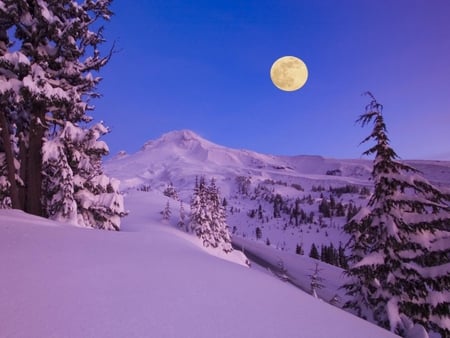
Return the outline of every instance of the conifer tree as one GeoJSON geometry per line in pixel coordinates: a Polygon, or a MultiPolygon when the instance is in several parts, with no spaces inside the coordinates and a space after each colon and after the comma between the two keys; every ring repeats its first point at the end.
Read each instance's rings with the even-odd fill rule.
{"type": "Polygon", "coordinates": [[[351,281],[344,286],[352,299],[344,306],[352,309],[359,315],[373,321],[386,328],[405,335],[408,328],[404,323],[410,320],[430,330],[437,331],[444,337],[450,334],[450,314],[448,310],[450,305],[450,217],[449,196],[428,182],[419,171],[398,160],[395,151],[390,147],[381,106],[369,92],[371,101],[358,120],[363,126],[373,122],[374,126],[370,135],[363,142],[372,140],[376,143],[363,154],[375,156],[372,174],[374,185],[374,192],[367,205],[356,214],[345,227],[345,231],[351,236],[348,245],[351,250],[349,259],[350,267],[347,272],[351,281]]]}
{"type": "Polygon", "coordinates": [[[186,215],[183,202],[184,201],[180,200],[179,215],[178,227],[179,225],[180,229],[182,229],[186,228],[186,231],[188,231],[188,229],[186,226],[186,215]]]}
{"type": "Polygon", "coordinates": [[[101,163],[101,157],[106,154],[108,150],[106,144],[98,139],[108,131],[101,123],[88,128],[81,128],[67,121],[65,127],[58,130],[54,136],[48,137],[43,146],[43,204],[45,216],[54,219],[93,228],[112,230],[120,230],[120,219],[126,214],[123,203],[123,197],[119,192],[119,182],[103,174],[101,163]]]}
{"type": "Polygon", "coordinates": [[[199,180],[197,176],[196,178],[195,185],[193,194],[191,199],[190,206],[191,213],[190,226],[191,231],[195,233],[200,239],[207,226],[208,221],[206,213],[206,193],[205,180],[202,176],[199,180]]]}
{"type": "Polygon", "coordinates": [[[322,269],[319,269],[319,263],[316,262],[315,267],[312,271],[312,274],[308,275],[310,277],[310,281],[311,293],[315,298],[318,298],[317,291],[318,290],[324,287],[323,283],[324,279],[320,276],[320,271],[321,273],[322,269]]]}
{"type": "Polygon", "coordinates": [[[310,254],[309,252],[309,257],[316,259],[320,259],[320,257],[316,246],[314,243],[311,245],[310,254]]]}
{"type": "Polygon", "coordinates": [[[169,200],[167,200],[164,210],[161,212],[163,216],[163,220],[168,221],[169,221],[171,214],[170,205],[169,200]]]}
{"type": "Polygon", "coordinates": [[[34,0],[25,1],[0,0],[0,80],[3,84],[0,89],[0,101],[2,108],[0,116],[0,162],[2,181],[8,180],[10,206],[34,214],[74,220],[74,201],[78,200],[77,207],[78,223],[90,226],[118,229],[122,212],[118,194],[109,195],[112,190],[117,191],[117,183],[105,176],[101,171],[100,157],[107,153],[106,144],[97,140],[96,135],[105,133],[97,127],[89,128],[83,126],[93,119],[86,113],[94,109],[89,100],[99,96],[95,89],[102,78],[94,76],[110,59],[112,52],[102,57],[98,47],[104,42],[101,20],[109,20],[112,13],[109,8],[111,0],[56,1],[34,0]],[[69,122],[72,130],[79,128],[85,136],[86,144],[71,143],[72,149],[63,149],[67,142],[61,142],[60,134],[65,132],[69,122]],[[63,191],[56,192],[56,185],[51,186],[50,177],[63,185],[63,191]],[[78,154],[77,169],[72,163],[72,154],[78,154]],[[86,200],[90,195],[94,198],[90,201],[86,200]],[[77,177],[83,178],[81,182],[77,182],[77,177]],[[86,171],[84,167],[90,167],[91,171],[86,171]]]}
{"type": "Polygon", "coordinates": [[[198,237],[202,239],[204,246],[220,247],[223,251],[228,252],[232,251],[231,240],[226,222],[226,216],[225,209],[222,204],[219,192],[214,180],[213,179],[208,187],[203,176],[196,183],[193,196],[191,200],[191,220],[190,225],[192,230],[198,237]]]}
{"type": "Polygon", "coordinates": [[[172,182],[170,182],[167,186],[163,192],[164,195],[177,201],[179,200],[178,193],[174,186],[172,182]]]}

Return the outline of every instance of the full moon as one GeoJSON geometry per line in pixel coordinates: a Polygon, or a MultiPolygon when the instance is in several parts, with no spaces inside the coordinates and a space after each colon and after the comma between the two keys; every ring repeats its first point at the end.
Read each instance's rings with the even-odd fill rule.
{"type": "Polygon", "coordinates": [[[286,91],[294,91],[299,89],[306,83],[308,76],[308,71],[306,66],[304,62],[300,59],[296,57],[292,56],[285,56],[280,58],[274,62],[271,68],[270,73],[271,78],[274,85],[281,90],[286,91]]]}

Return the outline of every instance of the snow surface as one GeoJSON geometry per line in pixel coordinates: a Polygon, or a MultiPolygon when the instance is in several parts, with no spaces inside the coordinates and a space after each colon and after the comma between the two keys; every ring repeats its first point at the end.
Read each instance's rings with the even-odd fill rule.
{"type": "Polygon", "coordinates": [[[0,301],[0,337],[310,337],[395,337],[391,333],[338,309],[303,292],[293,286],[256,269],[243,266],[237,256],[227,261],[209,254],[192,236],[161,222],[159,213],[164,203],[159,193],[132,192],[126,197],[131,213],[123,222],[123,232],[111,232],[85,229],[61,224],[12,210],[0,210],[0,301]]]}
{"type": "MultiPolygon", "coordinates": [[[[263,224],[250,220],[246,212],[262,203],[267,214],[271,204],[236,193],[236,176],[250,178],[252,189],[261,184],[286,198],[294,198],[308,194],[313,194],[313,206],[301,205],[307,212],[317,210],[320,193],[310,193],[314,185],[341,187],[347,184],[370,186],[371,162],[364,160],[336,160],[313,156],[281,157],[222,147],[203,139],[191,131],[176,131],[148,143],[138,153],[130,155],[123,152],[108,161],[105,169],[108,174],[121,180],[129,216],[124,218],[120,232],[92,230],[62,224],[10,210],[0,210],[0,337],[263,337],[396,337],[393,334],[341,310],[343,291],[338,288],[345,280],[342,269],[320,262],[319,275],[323,280],[324,288],[317,290],[319,300],[310,295],[310,276],[317,261],[294,253],[296,243],[302,243],[307,255],[311,243],[323,244],[345,241],[341,229],[343,218],[326,219],[327,227],[323,229],[317,225],[283,228],[286,219],[273,219],[263,224]],[[189,201],[197,175],[215,178],[222,193],[229,201],[228,208],[243,209],[229,215],[229,225],[238,228],[233,242],[270,264],[271,269],[245,265],[246,257],[237,249],[230,254],[203,248],[196,237],[177,228],[178,203],[170,201],[172,216],[168,222],[164,222],[160,213],[164,208],[168,198],[161,193],[170,181],[177,189],[188,213],[189,201]],[[263,228],[263,238],[256,242],[255,225],[263,228]],[[342,300],[334,306],[328,303],[336,294],[342,300]],[[297,191],[291,184],[300,184],[305,191],[297,191]],[[326,175],[326,171],[335,171],[338,175],[326,175]],[[270,236],[271,244],[265,245],[265,238],[270,236]],[[276,271],[280,263],[285,271],[276,271]]],[[[450,162],[418,161],[421,170],[439,185],[450,186],[450,162]]],[[[364,204],[368,198],[351,194],[342,196],[343,201],[364,204]]]]}

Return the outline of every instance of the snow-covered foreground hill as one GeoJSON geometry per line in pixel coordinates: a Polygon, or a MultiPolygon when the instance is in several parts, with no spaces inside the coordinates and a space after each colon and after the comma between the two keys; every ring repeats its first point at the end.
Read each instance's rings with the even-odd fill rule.
{"type": "MultiPolygon", "coordinates": [[[[60,224],[14,211],[0,209],[0,337],[265,337],[395,337],[390,333],[341,310],[343,293],[339,288],[344,280],[342,269],[320,262],[319,268],[324,287],[316,292],[322,300],[309,295],[310,275],[317,262],[307,256],[311,244],[337,244],[346,239],[341,229],[346,217],[334,215],[329,218],[318,212],[320,203],[333,197],[348,211],[351,205],[362,205],[368,200],[367,190],[370,186],[370,161],[325,159],[318,156],[281,157],[227,148],[214,144],[189,131],[179,131],[166,134],[157,140],[149,142],[135,155],[120,154],[106,164],[108,174],[121,179],[128,216],[123,219],[121,232],[96,231],[60,224]],[[174,185],[187,212],[196,176],[216,179],[227,202],[228,220],[236,244],[266,263],[270,270],[253,265],[249,269],[245,263],[246,259],[238,250],[230,254],[204,248],[195,236],[177,228],[179,202],[162,194],[169,183],[174,185]],[[290,216],[296,199],[308,219],[295,224],[290,216]],[[168,221],[162,221],[161,213],[169,200],[172,214],[168,221]],[[274,216],[274,201],[278,194],[284,202],[278,206],[280,215],[274,216]],[[337,294],[342,298],[334,307],[327,303],[337,294]],[[299,243],[304,248],[305,255],[294,254],[299,243]],[[280,263],[284,282],[278,279],[280,263]],[[262,234],[258,240],[257,227],[262,234]]],[[[424,172],[431,181],[444,187],[450,187],[450,162],[414,161],[413,165],[424,172]]]]}
{"type": "Polygon", "coordinates": [[[158,211],[164,204],[159,193],[132,192],[126,197],[130,214],[123,222],[123,232],[110,232],[84,229],[60,224],[12,210],[0,210],[0,337],[255,337],[395,337],[390,333],[311,296],[290,285],[261,271],[239,264],[241,257],[237,252],[227,260],[212,255],[198,244],[194,237],[159,221],[158,211]]]}

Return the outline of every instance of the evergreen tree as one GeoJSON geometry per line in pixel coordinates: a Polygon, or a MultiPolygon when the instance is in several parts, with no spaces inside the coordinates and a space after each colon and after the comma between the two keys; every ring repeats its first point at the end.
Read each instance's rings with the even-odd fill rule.
{"type": "Polygon", "coordinates": [[[188,231],[188,229],[186,226],[186,218],[184,206],[183,201],[180,200],[179,217],[179,219],[178,226],[182,229],[186,227],[186,231],[188,231]]]}
{"type": "Polygon", "coordinates": [[[277,194],[276,195],[273,201],[273,217],[276,218],[280,218],[281,216],[281,210],[283,202],[281,195],[277,194]]]}
{"type": "Polygon", "coordinates": [[[440,332],[443,337],[450,334],[450,314],[448,310],[450,305],[450,216],[449,197],[422,177],[420,172],[408,165],[398,161],[396,153],[390,146],[381,106],[369,92],[372,101],[358,120],[364,126],[373,121],[374,127],[371,133],[363,142],[373,139],[376,143],[363,154],[370,155],[375,154],[372,176],[374,184],[374,192],[365,208],[355,215],[345,227],[345,231],[351,236],[348,245],[351,250],[349,259],[350,267],[347,272],[351,281],[344,286],[352,298],[345,306],[352,309],[359,315],[374,321],[384,327],[402,334],[406,334],[405,318],[432,330],[440,332]]]}
{"type": "Polygon", "coordinates": [[[228,227],[226,220],[226,212],[225,208],[221,202],[221,199],[218,187],[216,186],[214,178],[213,180],[212,178],[210,184],[207,189],[208,200],[210,205],[210,218],[211,216],[210,224],[212,232],[214,236],[215,243],[212,243],[213,246],[217,246],[221,247],[223,251],[228,252],[232,252],[231,239],[228,227]]]}
{"type": "Polygon", "coordinates": [[[309,257],[316,259],[320,259],[320,258],[316,245],[313,243],[310,250],[309,257]]]}
{"type": "Polygon", "coordinates": [[[219,192],[214,180],[211,180],[210,186],[206,186],[204,177],[201,177],[199,181],[196,181],[196,186],[191,201],[191,219],[190,226],[192,230],[198,237],[202,239],[204,246],[220,247],[224,252],[232,252],[231,239],[229,233],[228,226],[226,222],[226,214],[225,209],[222,204],[219,192]]]}
{"type": "Polygon", "coordinates": [[[163,192],[164,195],[177,201],[179,200],[178,193],[174,186],[173,185],[171,181],[167,186],[163,192]]]}
{"type": "Polygon", "coordinates": [[[169,221],[171,215],[170,204],[168,199],[167,201],[164,209],[161,213],[164,221],[169,221]]]}
{"type": "Polygon", "coordinates": [[[2,109],[0,116],[0,163],[2,182],[8,180],[10,206],[37,215],[47,215],[72,222],[78,217],[78,224],[94,225],[98,227],[118,229],[122,213],[119,194],[105,195],[117,190],[117,184],[102,174],[99,159],[108,152],[105,144],[97,140],[96,135],[103,134],[98,126],[84,129],[83,125],[93,120],[86,113],[94,108],[90,104],[90,99],[97,97],[96,87],[101,79],[92,75],[108,63],[111,53],[102,57],[98,47],[104,42],[100,20],[109,20],[112,13],[109,8],[111,0],[58,1],[32,0],[26,1],[0,0],[0,80],[3,84],[0,89],[0,102],[2,109]],[[78,127],[85,136],[86,143],[62,142],[61,135],[67,131],[68,123],[72,131],[78,127]],[[77,160],[77,169],[71,161],[76,157],[69,157],[78,155],[82,163],[77,160]],[[96,171],[90,176],[83,168],[87,166],[96,171]],[[60,182],[63,187],[57,190],[55,182],[60,182]],[[67,143],[71,144],[72,149],[63,149],[67,143]],[[82,182],[76,182],[77,177],[83,177],[82,182]],[[86,200],[90,195],[94,198],[90,201],[86,200]],[[78,204],[76,210],[74,202],[78,204]]]}
{"type": "Polygon", "coordinates": [[[43,200],[44,216],[54,219],[94,228],[112,230],[120,230],[120,220],[125,214],[123,203],[123,197],[119,192],[119,182],[104,175],[102,171],[101,158],[108,151],[105,143],[98,139],[108,131],[101,123],[84,129],[66,121],[64,128],[60,128],[52,137],[48,136],[43,145],[43,200]]]}
{"type": "Polygon", "coordinates": [[[323,282],[323,278],[319,275],[322,270],[323,269],[319,269],[319,263],[316,263],[314,269],[312,270],[313,272],[310,276],[309,274],[310,280],[311,294],[316,298],[318,298],[317,291],[318,290],[324,287],[323,282]]]}
{"type": "Polygon", "coordinates": [[[339,242],[338,255],[338,262],[337,266],[338,266],[344,269],[348,269],[348,265],[347,258],[345,254],[345,250],[341,242],[339,242]]]}
{"type": "Polygon", "coordinates": [[[257,239],[261,239],[262,235],[262,232],[260,228],[258,226],[255,231],[256,237],[257,239]]]}
{"type": "Polygon", "coordinates": [[[206,216],[206,190],[204,177],[200,177],[200,179],[196,178],[195,185],[193,194],[191,200],[190,205],[191,215],[190,224],[190,228],[197,236],[201,238],[205,229],[207,228],[208,220],[206,216]]]}

